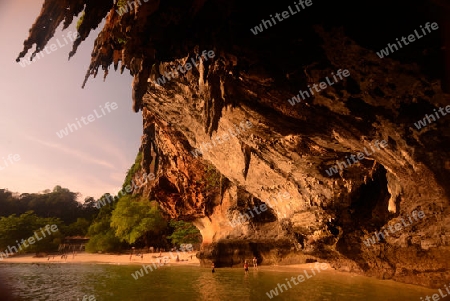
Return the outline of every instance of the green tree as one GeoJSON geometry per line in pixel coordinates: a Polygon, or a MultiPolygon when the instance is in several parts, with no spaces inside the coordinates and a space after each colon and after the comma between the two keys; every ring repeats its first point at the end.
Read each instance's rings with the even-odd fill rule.
{"type": "Polygon", "coordinates": [[[78,193],[72,192],[68,188],[63,188],[59,185],[54,187],[53,191],[46,193],[35,193],[29,194],[27,193],[23,194],[10,205],[14,206],[13,213],[19,214],[23,214],[24,212],[32,210],[37,216],[44,217],[56,217],[61,219],[67,224],[75,222],[77,217],[81,217],[83,209],[81,204],[77,201],[78,193]]]}
{"type": "Polygon", "coordinates": [[[201,235],[199,230],[191,223],[183,221],[179,221],[171,220],[169,225],[174,228],[174,232],[167,238],[172,240],[172,244],[193,243],[197,243],[201,242],[201,235]]]}
{"type": "MultiPolygon", "coordinates": [[[[167,222],[160,211],[158,205],[155,201],[149,201],[143,198],[137,199],[134,197],[129,195],[125,195],[118,200],[116,208],[112,213],[111,222],[111,227],[115,229],[115,234],[118,238],[131,244],[135,243],[140,237],[144,236],[144,240],[148,235],[162,233],[167,227],[167,222]]],[[[145,240],[146,246],[148,246],[148,241],[145,240]]]]}
{"type": "Polygon", "coordinates": [[[13,197],[12,192],[11,192],[6,189],[0,189],[0,216],[8,216],[12,214],[16,211],[16,207],[18,204],[17,200],[13,197]]]}
{"type": "Polygon", "coordinates": [[[39,217],[31,211],[29,211],[19,216],[13,215],[0,218],[0,250],[4,250],[9,247],[17,247],[18,253],[56,250],[62,238],[60,230],[62,226],[62,222],[58,219],[54,218],[45,218],[39,217]],[[47,225],[56,225],[58,230],[57,232],[50,231],[50,234],[44,230],[45,238],[41,231],[47,225]],[[34,243],[29,243],[28,238],[33,237],[34,243]],[[18,243],[22,243],[22,250],[18,247],[18,243]],[[21,241],[25,241],[25,245],[21,241]],[[35,235],[36,232],[37,238],[35,235]]]}
{"type": "Polygon", "coordinates": [[[221,174],[216,169],[213,165],[209,164],[205,167],[205,174],[206,187],[205,185],[206,192],[208,192],[212,190],[216,190],[217,191],[220,185],[221,174]]]}
{"type": "Polygon", "coordinates": [[[86,245],[86,252],[111,252],[120,250],[121,246],[120,240],[115,236],[114,231],[110,226],[111,216],[113,209],[114,204],[108,204],[108,205],[101,207],[100,211],[89,228],[87,233],[90,238],[89,242],[86,245]]]}
{"type": "Polygon", "coordinates": [[[19,215],[32,210],[38,217],[53,217],[61,219],[67,225],[77,222],[77,218],[84,218],[91,222],[98,213],[98,209],[95,207],[96,203],[92,197],[86,197],[83,204],[77,201],[79,194],[57,185],[52,190],[47,189],[39,193],[25,193],[18,195],[10,192],[4,189],[0,189],[0,216],[9,216],[13,214],[19,215]]]}
{"type": "Polygon", "coordinates": [[[110,252],[119,251],[122,245],[119,239],[115,235],[113,230],[109,226],[109,221],[103,222],[97,222],[93,224],[94,227],[97,231],[100,230],[100,232],[87,232],[90,233],[96,233],[94,234],[90,235],[90,239],[86,246],[86,251],[91,253],[102,252],[110,252]]]}
{"type": "Polygon", "coordinates": [[[140,150],[137,155],[134,163],[127,172],[124,182],[122,186],[122,190],[126,190],[124,189],[129,185],[131,185],[131,181],[133,178],[136,172],[141,168],[141,163],[143,154],[140,150]]]}
{"type": "Polygon", "coordinates": [[[88,230],[90,226],[90,222],[87,219],[83,218],[77,218],[77,221],[63,228],[63,231],[66,236],[78,236],[76,235],[85,236],[88,232],[88,230]]]}
{"type": "Polygon", "coordinates": [[[99,211],[97,207],[96,206],[96,200],[92,197],[86,197],[81,207],[81,212],[82,210],[81,217],[87,219],[90,224],[97,215],[99,211]]]}

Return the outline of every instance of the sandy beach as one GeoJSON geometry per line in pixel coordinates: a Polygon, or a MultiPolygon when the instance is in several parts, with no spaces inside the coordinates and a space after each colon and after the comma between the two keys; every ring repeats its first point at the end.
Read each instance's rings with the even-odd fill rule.
{"type": "Polygon", "coordinates": [[[34,257],[35,254],[21,255],[5,258],[0,261],[0,263],[92,263],[115,264],[125,265],[128,264],[138,264],[158,262],[159,261],[169,263],[175,265],[195,265],[199,266],[200,264],[199,260],[195,257],[196,252],[173,252],[162,252],[160,258],[158,253],[144,253],[142,259],[141,256],[133,255],[130,261],[130,254],[122,254],[118,255],[114,254],[98,254],[81,252],[75,255],[71,254],[67,254],[67,259],[61,258],[61,255],[50,255],[50,257],[41,257],[43,258],[34,257]],[[178,254],[180,261],[176,262],[176,257],[178,254]]]}
{"type": "MultiPolygon", "coordinates": [[[[177,251],[173,252],[162,252],[160,258],[158,253],[144,253],[143,258],[139,256],[133,255],[131,259],[129,254],[104,254],[84,253],[86,252],[79,253],[74,256],[72,254],[68,255],[66,259],[61,258],[61,255],[50,255],[50,260],[48,257],[38,258],[31,254],[25,255],[18,255],[0,260],[0,264],[3,263],[91,263],[106,264],[129,265],[151,263],[161,261],[171,265],[185,265],[200,266],[199,259],[196,258],[196,251],[192,252],[177,252],[181,261],[176,262],[177,251]]],[[[317,268],[316,263],[307,263],[303,264],[279,265],[263,265],[258,267],[264,269],[276,270],[295,269],[312,269],[317,268]]],[[[325,264],[327,272],[334,270],[329,264],[325,264]]],[[[251,263],[249,268],[252,268],[251,263]]]]}

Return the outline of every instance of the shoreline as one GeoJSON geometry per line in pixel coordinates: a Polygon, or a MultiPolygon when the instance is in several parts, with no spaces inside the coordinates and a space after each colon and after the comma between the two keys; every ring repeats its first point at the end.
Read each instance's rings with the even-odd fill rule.
{"type": "MultiPolygon", "coordinates": [[[[83,264],[104,264],[127,265],[137,265],[153,263],[160,259],[164,262],[165,259],[167,264],[173,266],[194,266],[201,267],[200,261],[196,256],[196,252],[179,252],[178,254],[181,261],[177,262],[172,256],[176,256],[177,252],[162,252],[160,258],[158,253],[145,253],[142,260],[140,256],[133,255],[130,262],[130,254],[110,254],[84,253],[79,253],[74,256],[72,254],[68,254],[66,259],[61,258],[61,255],[50,255],[50,259],[47,257],[34,257],[36,256],[31,254],[23,255],[18,255],[0,260],[0,264],[5,263],[28,264],[53,264],[60,263],[83,264]]],[[[268,269],[266,268],[285,269],[310,269],[315,267],[315,263],[305,263],[301,264],[277,265],[258,265],[258,268],[268,269]]],[[[328,271],[336,271],[327,263],[325,263],[328,271]]],[[[253,269],[253,266],[249,267],[253,269]]]]}
{"type": "Polygon", "coordinates": [[[196,252],[173,252],[162,252],[160,258],[158,253],[145,253],[142,258],[134,254],[130,261],[130,254],[109,254],[87,253],[84,252],[75,254],[67,254],[67,258],[63,258],[60,254],[53,255],[53,254],[43,257],[34,257],[36,256],[31,254],[21,255],[0,259],[0,264],[5,263],[26,263],[30,264],[57,263],[75,263],[82,264],[86,263],[109,264],[128,265],[145,264],[157,262],[161,259],[161,262],[166,262],[166,264],[183,265],[196,265],[200,266],[200,261],[195,257],[196,252]],[[178,254],[181,261],[176,262],[175,258],[178,254]]]}

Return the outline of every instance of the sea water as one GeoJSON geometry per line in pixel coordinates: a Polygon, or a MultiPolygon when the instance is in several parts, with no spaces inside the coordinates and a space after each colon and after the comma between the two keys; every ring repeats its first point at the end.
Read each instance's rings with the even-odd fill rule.
{"type": "Polygon", "coordinates": [[[281,284],[286,284],[288,280],[308,271],[311,276],[310,270],[290,267],[266,267],[253,268],[246,274],[243,269],[233,268],[216,268],[213,274],[210,269],[193,266],[162,266],[136,279],[131,275],[143,266],[137,265],[88,264],[55,263],[51,264],[0,264],[0,272],[4,279],[3,281],[20,300],[45,300],[65,301],[90,300],[103,301],[193,300],[230,301],[253,300],[291,300],[320,301],[332,300],[353,301],[397,301],[418,300],[422,297],[433,294],[436,290],[384,280],[327,270],[321,272],[295,285],[290,281],[291,285],[285,290],[281,284]],[[269,297],[267,293],[280,286],[284,289],[281,293],[278,289],[278,296],[269,297]]]}

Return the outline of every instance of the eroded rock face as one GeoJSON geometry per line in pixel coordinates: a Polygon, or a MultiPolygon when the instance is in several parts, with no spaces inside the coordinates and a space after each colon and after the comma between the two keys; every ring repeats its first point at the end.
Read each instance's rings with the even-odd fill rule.
{"type": "MultiPolygon", "coordinates": [[[[450,27],[445,18],[448,9],[443,3],[424,1],[386,10],[388,2],[367,3],[349,7],[338,4],[317,3],[256,35],[249,30],[274,13],[284,10],[293,3],[261,3],[253,7],[241,7],[237,1],[144,1],[129,12],[120,16],[111,2],[96,5],[95,16],[107,16],[105,26],[96,41],[91,65],[86,77],[119,62],[134,75],[132,95],[134,111],[143,110],[144,123],[142,172],[154,167],[157,178],[137,192],[156,199],[171,217],[193,221],[203,235],[203,248],[199,255],[205,265],[214,260],[217,266],[236,266],[255,255],[262,264],[284,264],[318,260],[330,262],[335,268],[383,278],[439,288],[449,280],[450,232],[449,202],[450,188],[449,130],[450,116],[443,116],[418,131],[414,123],[450,103],[444,91],[448,88],[448,70],[441,67],[448,63],[447,31],[450,27]],[[437,22],[440,29],[383,58],[375,53],[397,38],[412,33],[428,21],[437,22]],[[297,103],[291,98],[322,82],[328,77],[329,82],[297,103]],[[367,242],[383,227],[384,239],[367,242]],[[338,162],[343,168],[334,173],[329,169],[338,162]],[[250,216],[234,224],[242,212],[250,216]],[[191,70],[180,71],[189,61],[191,70]],[[268,208],[259,214],[254,208],[268,208]],[[417,219],[417,212],[423,212],[424,217],[417,219]],[[400,22],[399,14],[409,18],[400,22]]],[[[52,1],[46,1],[39,20],[54,12],[52,1]]],[[[94,28],[96,18],[92,17],[85,28],[94,28]]],[[[36,38],[33,30],[24,51],[36,38]]],[[[62,15],[50,22],[62,21],[62,15]]]]}

